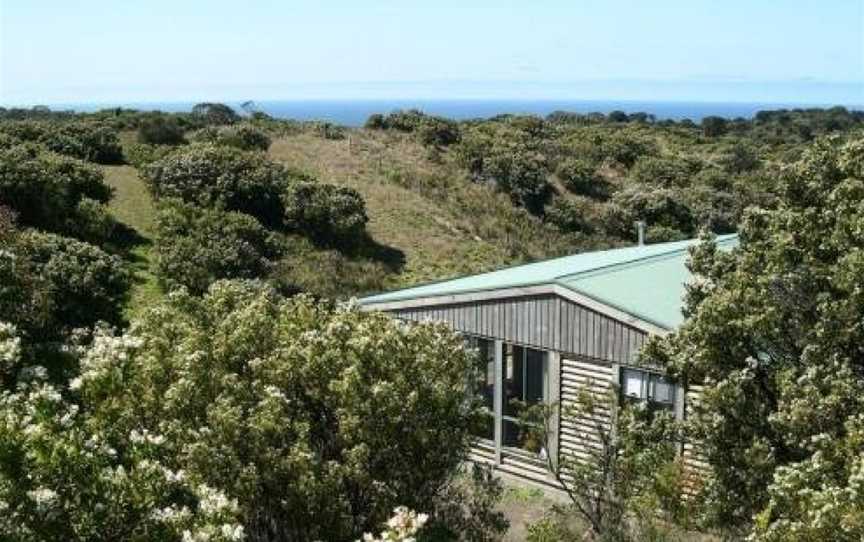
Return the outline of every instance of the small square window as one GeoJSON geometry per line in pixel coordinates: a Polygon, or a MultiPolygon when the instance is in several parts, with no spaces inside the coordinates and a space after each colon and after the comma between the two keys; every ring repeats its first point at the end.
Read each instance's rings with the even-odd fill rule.
{"type": "Polygon", "coordinates": [[[625,396],[637,399],[647,399],[647,394],[645,388],[645,381],[646,373],[642,371],[630,369],[624,369],[622,372],[623,387],[623,392],[625,396]]]}

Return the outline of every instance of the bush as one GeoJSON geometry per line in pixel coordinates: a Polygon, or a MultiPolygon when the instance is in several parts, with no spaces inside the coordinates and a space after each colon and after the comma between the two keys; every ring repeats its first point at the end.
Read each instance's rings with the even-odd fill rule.
{"type": "Polygon", "coordinates": [[[370,115],[364,125],[365,129],[377,130],[381,130],[386,129],[387,125],[385,119],[383,115],[379,113],[374,114],[370,115]]]}
{"type": "Polygon", "coordinates": [[[121,163],[123,159],[122,149],[116,131],[100,124],[89,122],[56,122],[20,121],[18,122],[0,122],[0,131],[23,142],[32,142],[41,144],[50,150],[71,157],[103,164],[114,164],[121,163]]]}
{"type": "Polygon", "coordinates": [[[575,158],[569,158],[560,163],[556,171],[556,175],[561,181],[567,189],[574,193],[589,196],[595,196],[603,194],[605,191],[600,180],[595,173],[595,168],[590,164],[583,160],[575,158]]]}
{"type": "Polygon", "coordinates": [[[179,124],[175,117],[159,114],[155,114],[145,118],[140,121],[137,132],[137,142],[149,145],[164,145],[175,146],[185,143],[184,130],[179,124]]]}
{"type": "Polygon", "coordinates": [[[200,123],[207,125],[221,125],[232,124],[241,120],[241,117],[230,107],[224,104],[218,103],[205,103],[196,104],[192,109],[192,116],[200,123]]]}
{"type": "Polygon", "coordinates": [[[667,188],[686,186],[692,184],[691,178],[700,170],[698,164],[686,161],[678,157],[672,158],[649,156],[643,156],[636,161],[630,170],[630,176],[634,181],[649,186],[659,186],[667,188]]]}
{"type": "Polygon", "coordinates": [[[545,220],[559,229],[564,232],[576,232],[591,233],[594,229],[592,222],[592,213],[590,213],[589,202],[584,200],[572,200],[557,198],[545,211],[545,220]]]}
{"type": "Polygon", "coordinates": [[[202,208],[175,201],[164,205],[157,218],[155,254],[160,281],[169,289],[184,286],[192,293],[200,295],[216,280],[228,278],[263,278],[270,270],[271,260],[279,252],[274,240],[255,218],[241,213],[202,208]]]}
{"type": "Polygon", "coordinates": [[[303,234],[320,243],[334,245],[349,246],[365,236],[365,226],[368,220],[365,209],[365,203],[359,193],[349,188],[314,182],[302,181],[289,185],[283,196],[285,226],[303,234]]]}
{"type": "Polygon", "coordinates": [[[701,124],[704,136],[709,137],[718,137],[726,134],[728,127],[728,123],[726,119],[718,116],[708,116],[702,119],[701,124]]]}
{"type": "Polygon", "coordinates": [[[64,333],[76,328],[93,326],[96,322],[120,323],[122,306],[130,284],[130,277],[122,260],[91,244],[53,234],[29,230],[21,234],[17,250],[19,255],[26,260],[45,288],[44,294],[50,298],[50,320],[44,327],[44,336],[54,336],[58,333],[64,333]]]}
{"type": "Polygon", "coordinates": [[[127,162],[140,170],[142,170],[151,163],[166,157],[174,150],[174,147],[166,145],[156,145],[137,143],[126,146],[125,151],[127,162]]]}
{"type": "Polygon", "coordinates": [[[279,291],[287,295],[293,295],[299,292],[307,293],[317,298],[340,299],[382,291],[390,284],[388,280],[393,272],[384,263],[358,256],[348,256],[337,250],[316,248],[307,238],[296,236],[286,236],[284,254],[275,265],[270,275],[270,280],[279,291]]]}
{"type": "Polygon", "coordinates": [[[98,242],[97,233],[105,233],[107,214],[95,208],[108,201],[112,193],[111,188],[104,183],[102,172],[95,167],[71,158],[44,151],[34,145],[21,145],[0,150],[0,205],[4,205],[16,212],[18,224],[72,236],[80,236],[87,240],[98,242]]]}
{"type": "Polygon", "coordinates": [[[145,315],[130,332],[118,338],[101,332],[81,358],[81,373],[70,385],[69,401],[50,385],[3,397],[4,416],[0,420],[0,499],[9,504],[0,521],[3,532],[32,533],[32,539],[86,540],[98,538],[149,540],[177,539],[176,524],[216,521],[207,513],[222,512],[211,540],[227,540],[220,526],[226,522],[230,536],[238,534],[232,523],[239,520],[247,540],[352,540],[382,524],[399,504],[415,510],[435,510],[438,497],[450,484],[467,458],[476,411],[465,401],[465,376],[472,362],[461,338],[441,324],[406,325],[385,315],[314,302],[302,295],[286,301],[255,283],[218,282],[201,299],[179,293],[145,315]]]}
{"type": "Polygon", "coordinates": [[[191,135],[194,141],[212,143],[219,145],[225,145],[248,151],[266,151],[272,142],[265,132],[255,126],[248,124],[240,124],[218,128],[207,127],[197,131],[191,135]]]}
{"type": "Polygon", "coordinates": [[[619,191],[612,197],[605,211],[604,224],[609,233],[627,239],[636,239],[636,232],[634,222],[641,220],[648,224],[648,239],[652,241],[671,240],[670,238],[683,238],[692,237],[694,230],[694,222],[691,210],[683,203],[680,194],[670,189],[653,189],[649,191],[639,187],[633,187],[619,191]]]}
{"type": "Polygon", "coordinates": [[[230,147],[202,144],[182,148],[162,159],[152,163],[144,169],[143,176],[155,198],[171,197],[208,207],[223,206],[226,210],[242,212],[254,216],[267,227],[280,227],[283,217],[282,194],[289,182],[289,174],[282,166],[269,160],[259,153],[251,153],[230,147]]]}

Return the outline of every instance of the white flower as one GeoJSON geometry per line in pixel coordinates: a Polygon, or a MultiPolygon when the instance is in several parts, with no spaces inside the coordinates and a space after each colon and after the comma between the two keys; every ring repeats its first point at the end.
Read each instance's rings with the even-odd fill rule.
{"type": "Polygon", "coordinates": [[[52,505],[58,499],[58,494],[54,491],[48,488],[40,487],[35,490],[28,491],[27,494],[30,499],[36,503],[37,507],[42,508],[46,508],[52,505]]]}

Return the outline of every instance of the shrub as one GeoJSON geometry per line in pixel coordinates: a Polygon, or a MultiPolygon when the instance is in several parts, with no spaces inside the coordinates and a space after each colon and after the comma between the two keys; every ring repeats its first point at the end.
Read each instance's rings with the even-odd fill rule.
{"type": "Polygon", "coordinates": [[[141,120],[138,127],[137,134],[137,141],[142,144],[153,145],[164,145],[175,146],[185,143],[184,130],[179,124],[175,117],[159,114],[153,114],[141,120]]]}
{"type": "Polygon", "coordinates": [[[752,146],[744,143],[738,142],[730,147],[728,151],[723,156],[721,160],[721,164],[726,171],[734,174],[753,171],[761,168],[761,160],[756,149],[752,146]]]}
{"type": "Polygon", "coordinates": [[[702,119],[701,124],[704,136],[709,137],[718,137],[724,135],[727,131],[728,127],[728,123],[726,119],[718,116],[708,116],[702,119]]]}
{"type": "Polygon", "coordinates": [[[301,181],[291,184],[286,190],[282,199],[284,207],[284,222],[285,226],[303,234],[318,242],[326,244],[349,246],[361,238],[365,233],[365,226],[368,220],[365,209],[365,203],[360,194],[350,188],[308,181],[301,181]]]}
{"type": "Polygon", "coordinates": [[[569,158],[561,162],[556,170],[556,175],[561,181],[567,189],[574,193],[589,196],[596,196],[604,193],[605,191],[601,186],[602,182],[598,178],[595,173],[595,168],[590,164],[583,160],[575,158],[569,158]]]}
{"type": "Polygon", "coordinates": [[[38,143],[57,153],[83,160],[106,164],[115,164],[123,161],[122,151],[116,131],[100,124],[89,122],[54,122],[20,121],[18,122],[0,122],[0,131],[20,141],[38,143]]]}
{"type": "Polygon", "coordinates": [[[0,150],[0,203],[15,211],[20,225],[97,241],[93,236],[105,228],[107,216],[103,211],[98,211],[95,207],[108,201],[112,193],[111,188],[104,183],[101,171],[95,167],[71,158],[44,151],[33,145],[21,145],[0,150]],[[89,223],[96,218],[96,223],[89,223]]]}
{"type": "Polygon", "coordinates": [[[648,224],[648,233],[652,234],[652,227],[658,238],[648,237],[651,241],[668,240],[672,237],[685,238],[694,234],[694,222],[691,210],[683,203],[680,194],[670,189],[652,189],[648,191],[638,186],[618,191],[611,199],[605,210],[604,223],[608,232],[622,238],[635,240],[636,236],[634,222],[641,220],[648,224]]]}
{"type": "Polygon", "coordinates": [[[224,104],[218,103],[205,103],[196,104],[192,109],[192,116],[200,123],[207,125],[221,125],[232,124],[241,120],[241,117],[230,107],[224,104]]]}
{"type": "Polygon", "coordinates": [[[202,144],[182,148],[162,159],[152,163],[144,169],[143,176],[154,196],[158,198],[171,197],[208,207],[221,206],[230,211],[242,212],[253,216],[269,228],[282,225],[283,211],[281,196],[289,181],[289,174],[282,166],[269,160],[259,153],[251,153],[230,147],[202,144]]]}
{"type": "Polygon", "coordinates": [[[349,256],[335,249],[324,249],[314,246],[310,241],[303,237],[288,235],[286,240],[284,254],[274,266],[269,280],[283,293],[289,296],[302,291],[318,298],[338,299],[383,291],[388,285],[392,272],[384,263],[359,256],[349,256]]]}
{"type": "Polygon", "coordinates": [[[130,284],[130,277],[122,260],[91,244],[53,234],[29,230],[20,235],[18,254],[28,262],[32,270],[44,284],[45,295],[49,296],[51,305],[50,322],[45,325],[45,335],[53,336],[58,332],[63,333],[75,328],[92,326],[99,321],[119,324],[121,317],[122,305],[130,284]]]}
{"type": "Polygon", "coordinates": [[[248,151],[266,151],[272,142],[264,131],[250,124],[238,124],[219,128],[206,127],[192,134],[193,141],[213,143],[219,145],[225,145],[248,151]]]}
{"type": "Polygon", "coordinates": [[[138,143],[134,143],[125,147],[125,153],[127,161],[132,165],[140,170],[142,170],[151,163],[166,157],[174,150],[174,147],[166,145],[155,145],[138,143]]]}
{"type": "Polygon", "coordinates": [[[600,142],[602,153],[606,158],[629,169],[640,157],[657,153],[656,145],[642,136],[636,135],[632,135],[624,131],[618,131],[611,136],[603,138],[600,142]]]}
{"type": "Polygon", "coordinates": [[[698,172],[698,166],[679,158],[670,158],[651,156],[642,156],[634,163],[629,174],[634,181],[649,186],[661,186],[667,188],[679,186],[686,186],[691,184],[691,177],[698,172]]]}
{"type": "Polygon", "coordinates": [[[278,254],[278,249],[272,237],[255,218],[241,213],[202,208],[176,201],[164,205],[157,218],[156,237],[156,260],[160,281],[169,288],[186,287],[190,292],[201,295],[216,280],[228,278],[261,278],[269,272],[272,258],[278,254]]]}
{"type": "Polygon", "coordinates": [[[387,126],[384,116],[378,112],[374,114],[370,115],[364,125],[365,129],[379,130],[384,130],[387,126]]]}
{"type": "Polygon", "coordinates": [[[557,198],[545,211],[545,220],[559,229],[564,232],[576,232],[591,233],[594,229],[588,201],[582,200],[570,200],[561,198],[557,198]]]}
{"type": "Polygon", "coordinates": [[[467,456],[476,413],[465,400],[465,376],[472,360],[460,337],[441,324],[406,325],[384,315],[313,302],[303,295],[286,301],[257,284],[218,282],[201,298],[178,293],[150,312],[125,336],[98,335],[81,360],[81,375],[71,382],[71,406],[51,387],[41,387],[41,396],[3,396],[15,405],[0,421],[0,499],[10,504],[0,521],[3,527],[32,530],[34,539],[91,540],[90,532],[122,540],[138,532],[143,540],[171,539],[175,521],[191,521],[214,509],[225,513],[221,520],[234,533],[232,517],[237,513],[247,540],[350,540],[377,529],[399,504],[415,510],[435,510],[437,497],[450,485],[467,456]],[[37,508],[26,492],[41,490],[43,509],[37,508]],[[32,449],[47,450],[47,454],[27,454],[32,449]],[[25,418],[28,407],[37,413],[25,418]]]}

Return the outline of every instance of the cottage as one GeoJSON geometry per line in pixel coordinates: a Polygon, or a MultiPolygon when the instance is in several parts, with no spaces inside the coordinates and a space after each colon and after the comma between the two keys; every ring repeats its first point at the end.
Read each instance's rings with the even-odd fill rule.
{"type": "MultiPolygon", "coordinates": [[[[692,277],[685,265],[689,248],[698,241],[689,240],[578,254],[371,296],[360,300],[365,309],[385,311],[405,320],[442,320],[467,337],[481,351],[482,374],[486,375],[482,391],[488,422],[475,447],[473,459],[490,463],[501,471],[542,483],[554,483],[546,468],[547,453],[554,460],[560,453],[581,454],[589,445],[580,419],[555,419],[558,431],[550,450],[530,438],[533,432],[524,430],[518,408],[539,403],[568,405],[586,385],[596,392],[605,392],[618,383],[622,395],[633,401],[645,401],[683,417],[698,388],[691,386],[687,391],[637,361],[638,352],[649,336],[666,334],[681,324],[685,285],[692,277]]],[[[719,248],[730,249],[737,244],[737,235],[726,235],[717,238],[719,248]]],[[[683,445],[684,460],[698,467],[698,459],[689,445],[683,445]]]]}

